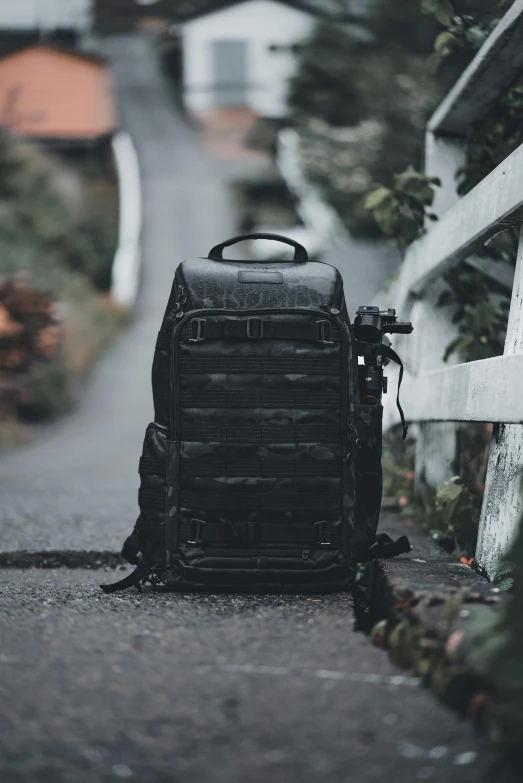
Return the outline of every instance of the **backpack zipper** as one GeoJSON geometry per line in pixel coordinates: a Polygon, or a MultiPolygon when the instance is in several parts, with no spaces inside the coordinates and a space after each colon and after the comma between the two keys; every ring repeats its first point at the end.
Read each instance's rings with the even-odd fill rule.
{"type": "Polygon", "coordinates": [[[348,416],[345,420],[345,425],[348,436],[348,439],[354,443],[355,447],[359,449],[361,446],[361,440],[358,433],[357,429],[348,416]]]}
{"type": "Polygon", "coordinates": [[[175,304],[175,318],[180,319],[184,314],[183,310],[184,306],[187,301],[187,294],[184,287],[180,283],[178,286],[178,293],[177,298],[175,304]]]}

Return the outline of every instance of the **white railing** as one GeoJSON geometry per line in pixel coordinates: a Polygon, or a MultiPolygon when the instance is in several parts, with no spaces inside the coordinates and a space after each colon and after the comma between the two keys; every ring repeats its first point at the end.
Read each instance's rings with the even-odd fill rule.
{"type": "Polygon", "coordinates": [[[142,213],[141,183],[139,165],[136,150],[129,134],[120,130],[112,139],[112,146],[117,176],[119,199],[119,221],[118,244],[113,261],[111,280],[111,295],[115,302],[123,307],[131,308],[134,304],[138,293],[141,269],[141,247],[142,213]]]}
{"type": "MultiPolygon", "coordinates": [[[[433,116],[427,127],[426,150],[426,172],[443,180],[434,204],[439,221],[408,249],[394,294],[394,305],[402,319],[411,317],[415,326],[414,336],[395,340],[395,346],[405,359],[408,372],[405,383],[404,406],[411,421],[417,422],[416,475],[436,484],[450,477],[456,448],[455,421],[493,422],[494,428],[480,526],[477,559],[481,568],[491,577],[495,572],[501,556],[512,539],[522,512],[520,488],[523,462],[523,237],[520,242],[514,280],[504,356],[470,363],[448,366],[441,358],[453,331],[449,311],[435,306],[442,273],[472,255],[487,238],[508,227],[520,223],[523,216],[523,146],[516,150],[461,200],[456,193],[455,171],[463,164],[466,139],[472,125],[483,117],[523,72],[523,0],[516,0],[433,116]]],[[[481,259],[472,258],[471,263],[481,269],[481,259]]],[[[389,401],[389,421],[393,418],[389,401]]],[[[503,278],[510,284],[510,273],[503,278]]]]}
{"type": "Polygon", "coordinates": [[[311,231],[318,247],[324,247],[334,238],[345,237],[347,232],[338,214],[319,194],[316,189],[307,179],[303,172],[300,162],[300,136],[293,128],[284,128],[279,133],[277,162],[281,173],[289,189],[298,198],[297,211],[305,227],[311,231]]]}

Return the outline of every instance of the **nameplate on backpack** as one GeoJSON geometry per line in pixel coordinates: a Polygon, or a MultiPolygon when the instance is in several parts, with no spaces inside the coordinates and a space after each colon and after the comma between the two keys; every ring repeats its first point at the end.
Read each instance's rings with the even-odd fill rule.
{"type": "Polygon", "coordinates": [[[283,276],[281,272],[261,271],[238,271],[238,278],[240,283],[252,283],[275,284],[279,284],[283,283],[283,276]]]}

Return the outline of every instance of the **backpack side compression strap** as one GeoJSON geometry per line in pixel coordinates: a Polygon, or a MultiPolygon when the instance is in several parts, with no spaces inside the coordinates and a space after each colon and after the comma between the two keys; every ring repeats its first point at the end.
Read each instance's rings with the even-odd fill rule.
{"type": "Polygon", "coordinates": [[[111,584],[105,585],[100,585],[100,586],[104,593],[108,594],[129,588],[139,583],[142,579],[146,577],[149,571],[150,567],[145,563],[143,559],[140,559],[140,562],[134,571],[123,579],[111,584]]]}

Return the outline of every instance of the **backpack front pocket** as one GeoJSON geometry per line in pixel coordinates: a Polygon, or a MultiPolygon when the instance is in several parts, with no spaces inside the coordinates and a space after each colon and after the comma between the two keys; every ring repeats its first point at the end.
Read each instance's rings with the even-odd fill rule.
{"type": "Polygon", "coordinates": [[[139,551],[150,563],[159,563],[165,561],[165,517],[166,495],[167,447],[167,432],[165,427],[153,422],[147,427],[143,444],[142,453],[139,464],[139,472],[141,480],[138,495],[140,513],[133,531],[125,543],[121,554],[131,563],[137,563],[139,551]]]}

